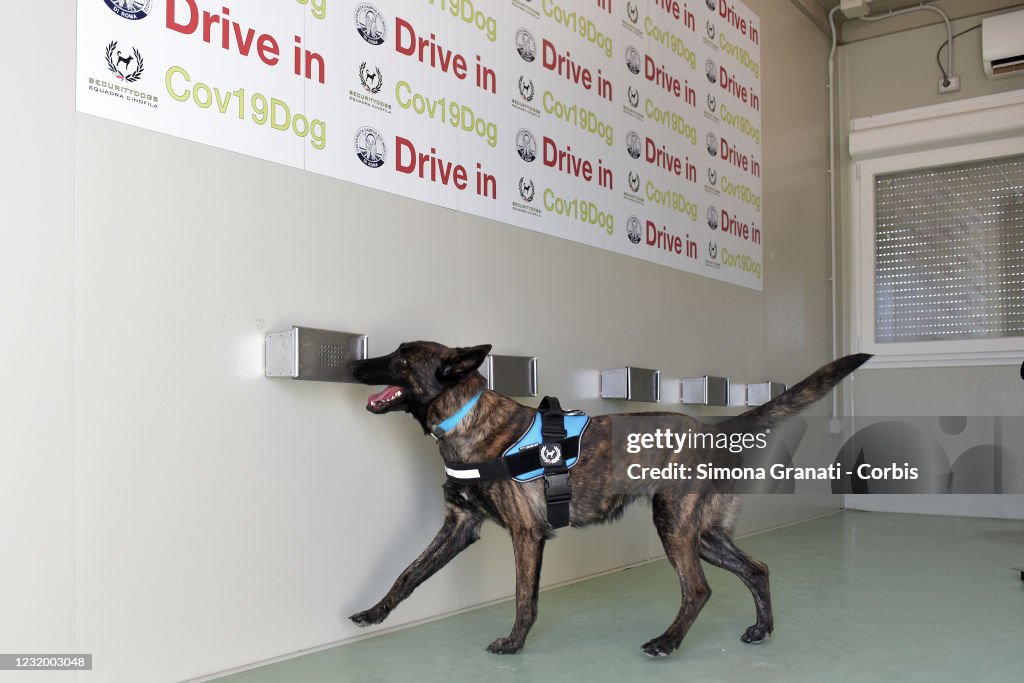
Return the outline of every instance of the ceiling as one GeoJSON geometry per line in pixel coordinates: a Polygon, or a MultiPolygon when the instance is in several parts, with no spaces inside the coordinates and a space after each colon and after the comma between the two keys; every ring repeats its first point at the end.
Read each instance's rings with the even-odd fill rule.
{"type": "MultiPolygon", "coordinates": [[[[1010,9],[1024,7],[1024,0],[934,0],[924,3],[920,0],[869,0],[870,14],[877,16],[891,11],[914,7],[923,4],[933,5],[946,13],[951,20],[1010,9]]],[[[836,14],[836,22],[841,28],[840,43],[857,41],[937,23],[942,21],[938,14],[931,12],[913,12],[885,21],[877,22],[847,21],[841,12],[836,14]]],[[[830,34],[827,17],[830,10],[840,4],[840,0],[790,0],[826,34],[830,34]]]]}
{"type": "MultiPolygon", "coordinates": [[[[890,10],[899,9],[914,6],[921,4],[921,0],[870,0],[871,14],[877,14],[886,12],[890,10]]],[[[816,0],[826,12],[832,8],[840,4],[840,0],[816,0]]],[[[953,3],[943,3],[947,5],[953,3]]]]}

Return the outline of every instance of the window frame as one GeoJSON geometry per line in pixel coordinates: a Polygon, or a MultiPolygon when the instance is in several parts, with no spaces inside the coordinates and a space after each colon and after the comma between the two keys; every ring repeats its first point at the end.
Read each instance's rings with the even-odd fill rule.
{"type": "Polygon", "coordinates": [[[875,342],[875,301],[876,232],[875,197],[876,176],[1011,156],[1024,155],[1024,124],[1018,123],[1024,107],[1024,95],[1011,96],[991,96],[957,103],[957,108],[941,105],[852,121],[850,137],[851,166],[851,232],[847,239],[853,255],[847,262],[850,286],[849,345],[853,351],[875,354],[872,365],[876,367],[915,367],[1019,364],[1024,358],[1024,337],[966,340],[936,340],[905,342],[875,342]]]}

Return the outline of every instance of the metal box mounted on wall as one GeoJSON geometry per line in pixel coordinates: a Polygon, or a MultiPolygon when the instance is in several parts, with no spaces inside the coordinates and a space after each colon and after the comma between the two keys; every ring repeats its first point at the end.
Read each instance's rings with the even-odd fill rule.
{"type": "Polygon", "coordinates": [[[645,402],[660,402],[660,370],[629,367],[601,370],[601,383],[600,394],[601,398],[621,399],[645,402]]]}
{"type": "Polygon", "coordinates": [[[747,405],[747,385],[740,383],[734,383],[730,381],[729,386],[729,397],[728,404],[730,407],[745,406],[747,405]]]}
{"type": "Polygon", "coordinates": [[[338,382],[355,382],[351,369],[351,361],[367,358],[368,339],[365,335],[295,326],[291,330],[266,334],[265,340],[265,376],[270,377],[280,377],[303,380],[338,382]]]}
{"type": "Polygon", "coordinates": [[[726,406],[729,402],[729,379],[723,377],[706,376],[697,378],[683,378],[680,389],[682,403],[715,406],[726,406]]]}
{"type": "Polygon", "coordinates": [[[489,355],[481,366],[480,371],[487,380],[487,388],[511,397],[532,397],[538,395],[537,361],[536,357],[489,355]]]}
{"type": "Polygon", "coordinates": [[[756,406],[761,405],[780,395],[787,389],[787,385],[777,382],[771,381],[767,382],[747,384],[747,405],[752,406],[756,406]]]}

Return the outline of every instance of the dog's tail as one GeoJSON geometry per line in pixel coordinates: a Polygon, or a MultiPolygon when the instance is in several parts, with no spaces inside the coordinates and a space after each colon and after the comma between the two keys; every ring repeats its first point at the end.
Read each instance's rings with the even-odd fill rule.
{"type": "Polygon", "coordinates": [[[798,413],[821,398],[844,378],[872,357],[872,355],[861,353],[846,356],[823,366],[806,378],[774,399],[728,421],[734,425],[754,428],[768,428],[798,413]]]}

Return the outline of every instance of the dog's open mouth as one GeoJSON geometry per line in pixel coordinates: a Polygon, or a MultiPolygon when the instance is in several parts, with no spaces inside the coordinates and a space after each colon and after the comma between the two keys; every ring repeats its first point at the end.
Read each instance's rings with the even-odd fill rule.
{"type": "Polygon", "coordinates": [[[369,397],[367,403],[367,409],[371,412],[378,413],[385,412],[401,402],[404,398],[405,392],[401,387],[395,386],[390,386],[382,391],[374,394],[369,397]]]}

